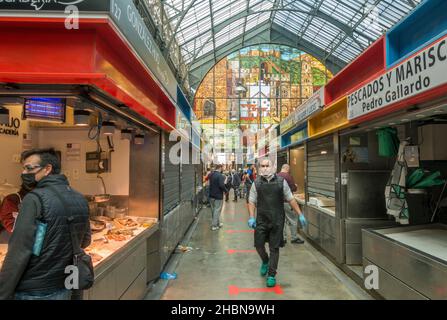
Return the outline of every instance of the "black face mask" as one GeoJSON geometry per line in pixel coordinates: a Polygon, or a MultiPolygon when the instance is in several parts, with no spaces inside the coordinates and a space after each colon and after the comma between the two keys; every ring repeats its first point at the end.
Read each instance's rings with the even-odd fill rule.
{"type": "Polygon", "coordinates": [[[35,178],[36,173],[27,173],[21,175],[22,182],[22,186],[27,190],[29,191],[36,187],[37,183],[37,182],[35,178]]]}

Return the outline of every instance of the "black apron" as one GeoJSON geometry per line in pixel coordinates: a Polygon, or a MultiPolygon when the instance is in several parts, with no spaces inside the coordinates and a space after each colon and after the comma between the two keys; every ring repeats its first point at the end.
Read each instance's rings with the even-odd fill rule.
{"type": "Polygon", "coordinates": [[[275,177],[269,182],[264,178],[261,177],[255,180],[255,185],[257,193],[257,205],[256,203],[257,213],[256,224],[254,241],[255,247],[263,247],[267,241],[270,248],[278,248],[284,246],[283,232],[285,220],[284,201],[284,193],[283,188],[284,178],[275,175],[275,177]]]}

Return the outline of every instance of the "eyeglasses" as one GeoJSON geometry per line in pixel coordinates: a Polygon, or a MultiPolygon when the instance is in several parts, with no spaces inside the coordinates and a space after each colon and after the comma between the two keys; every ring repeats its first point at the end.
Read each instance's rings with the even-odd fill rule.
{"type": "Polygon", "coordinates": [[[25,165],[24,167],[23,165],[23,170],[27,171],[28,172],[32,171],[33,170],[38,168],[42,168],[42,166],[40,165],[25,165]]]}
{"type": "Polygon", "coordinates": [[[259,167],[264,168],[268,168],[271,166],[269,165],[262,165],[259,167]]]}

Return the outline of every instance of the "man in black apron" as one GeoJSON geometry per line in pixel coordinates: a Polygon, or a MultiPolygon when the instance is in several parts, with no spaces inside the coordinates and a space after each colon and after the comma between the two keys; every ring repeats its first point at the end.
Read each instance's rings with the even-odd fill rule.
{"type": "Polygon", "coordinates": [[[252,186],[250,191],[249,200],[249,208],[250,218],[248,223],[250,227],[255,229],[254,244],[257,251],[262,261],[260,272],[262,277],[268,274],[266,283],[267,287],[274,287],[276,284],[276,272],[279,260],[279,248],[284,246],[283,232],[285,220],[284,200],[288,202],[296,213],[300,216],[300,220],[304,228],[306,221],[285,179],[275,174],[275,170],[272,162],[268,159],[264,159],[260,161],[260,175],[252,186]],[[269,257],[264,246],[267,241],[269,243],[270,257],[269,257]],[[255,209],[257,209],[257,214],[255,220],[255,209]]]}

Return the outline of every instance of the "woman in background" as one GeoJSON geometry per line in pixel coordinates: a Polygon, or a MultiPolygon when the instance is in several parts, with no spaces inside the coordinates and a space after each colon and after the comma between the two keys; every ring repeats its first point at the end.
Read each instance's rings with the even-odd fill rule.
{"type": "MultiPolygon", "coordinates": [[[[9,195],[4,198],[1,204],[0,209],[0,225],[10,234],[13,232],[15,221],[19,211],[21,202],[25,196],[29,191],[22,186],[18,193],[14,193],[9,195]]],[[[0,229],[1,231],[1,226],[0,229]]]]}

